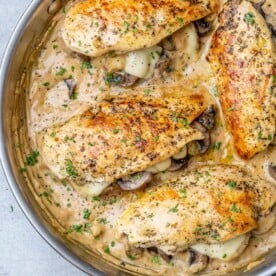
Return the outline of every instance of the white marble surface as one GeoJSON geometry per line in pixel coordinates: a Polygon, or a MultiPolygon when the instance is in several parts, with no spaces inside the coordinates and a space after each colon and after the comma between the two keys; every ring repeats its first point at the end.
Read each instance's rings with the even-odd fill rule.
{"type": "MultiPolygon", "coordinates": [[[[32,275],[47,276],[51,275],[64,276],[83,276],[84,274],[61,257],[42,239],[29,223],[15,201],[9,189],[1,168],[0,169],[0,254],[0,276],[28,276],[32,275]]],[[[6,44],[18,20],[31,0],[0,0],[0,57],[2,57],[6,44]]]]}

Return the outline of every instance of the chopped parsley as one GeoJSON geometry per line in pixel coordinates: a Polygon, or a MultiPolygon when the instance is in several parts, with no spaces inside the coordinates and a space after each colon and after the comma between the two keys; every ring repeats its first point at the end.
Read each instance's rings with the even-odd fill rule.
{"type": "Polygon", "coordinates": [[[227,182],[227,186],[231,188],[236,188],[237,185],[235,181],[230,180],[230,181],[227,182]]]}
{"type": "Polygon", "coordinates": [[[178,121],[183,125],[183,127],[187,128],[189,126],[189,122],[186,118],[182,118],[178,121]]]}
{"type": "Polygon", "coordinates": [[[46,87],[50,85],[50,83],[48,82],[44,82],[43,85],[44,86],[46,87]]]}
{"type": "Polygon", "coordinates": [[[100,201],[102,199],[98,196],[93,196],[92,199],[94,201],[100,201]]]}
{"type": "Polygon", "coordinates": [[[21,169],[20,167],[20,172],[23,173],[27,171],[26,167],[22,167],[21,169]]]}
{"type": "Polygon", "coordinates": [[[72,161],[69,159],[65,159],[66,163],[66,171],[68,175],[69,176],[74,178],[78,176],[78,174],[74,166],[73,165],[72,161]]]}
{"type": "Polygon", "coordinates": [[[184,199],[187,197],[187,193],[186,189],[180,189],[181,198],[184,199]]]}
{"type": "Polygon", "coordinates": [[[39,153],[36,149],[36,151],[34,151],[29,155],[26,157],[25,165],[32,166],[34,166],[38,161],[37,159],[39,155],[39,153]]]}
{"type": "Polygon", "coordinates": [[[118,134],[119,133],[119,129],[114,128],[113,130],[113,134],[118,134]]]}
{"type": "Polygon", "coordinates": [[[71,227],[67,230],[66,231],[65,233],[67,234],[70,233],[75,232],[79,233],[82,232],[83,228],[83,225],[79,224],[80,225],[75,225],[69,226],[71,227]]]}
{"type": "Polygon", "coordinates": [[[178,210],[178,205],[179,205],[177,202],[176,206],[170,209],[169,212],[173,212],[174,213],[178,212],[179,208],[178,210]]]}
{"type": "Polygon", "coordinates": [[[222,143],[218,141],[216,141],[212,146],[213,149],[216,150],[220,150],[222,143]]]}
{"type": "Polygon", "coordinates": [[[86,223],[85,222],[83,231],[86,232],[90,233],[91,225],[92,227],[91,223],[86,223]]]}
{"type": "Polygon", "coordinates": [[[229,223],[233,223],[235,221],[230,217],[229,216],[228,221],[229,223]]]}
{"type": "Polygon", "coordinates": [[[231,203],[230,210],[231,211],[237,213],[241,213],[241,209],[237,207],[235,203],[233,203],[232,205],[231,203]]]}
{"type": "Polygon", "coordinates": [[[247,12],[249,13],[246,13],[244,17],[244,21],[249,25],[254,25],[255,21],[254,17],[255,19],[255,17],[251,12],[247,12]]]}
{"type": "Polygon", "coordinates": [[[183,25],[184,21],[183,18],[179,17],[176,17],[177,22],[181,25],[183,25]]]}
{"type": "Polygon", "coordinates": [[[151,262],[157,264],[161,264],[160,259],[158,255],[156,255],[151,258],[151,262]]]}
{"type": "Polygon", "coordinates": [[[216,232],[212,232],[211,234],[211,238],[216,240],[218,238],[218,234],[216,232]]]}
{"type": "Polygon", "coordinates": [[[215,97],[218,97],[219,96],[218,91],[218,90],[217,86],[216,86],[212,88],[212,91],[215,97]]]}
{"type": "Polygon", "coordinates": [[[109,85],[113,83],[114,84],[120,84],[122,81],[122,76],[120,75],[113,75],[112,73],[108,73],[105,78],[105,80],[106,84],[110,84],[109,85]]]}
{"type": "Polygon", "coordinates": [[[134,256],[130,254],[128,254],[127,257],[131,260],[135,260],[136,259],[135,256],[134,256]]]}
{"type": "Polygon", "coordinates": [[[87,61],[85,61],[81,63],[81,70],[87,69],[91,69],[92,67],[91,63],[87,61]]]}
{"type": "Polygon", "coordinates": [[[222,258],[224,259],[227,258],[227,254],[223,254],[222,258]]]}
{"type": "Polygon", "coordinates": [[[102,224],[107,224],[107,222],[106,218],[100,218],[99,222],[102,224]]]}
{"type": "Polygon", "coordinates": [[[58,72],[56,72],[56,76],[63,76],[67,70],[66,68],[62,67],[61,66],[58,72]]]}
{"type": "Polygon", "coordinates": [[[85,209],[83,214],[83,218],[88,220],[90,218],[91,212],[87,209],[85,209]]]}
{"type": "Polygon", "coordinates": [[[227,112],[229,112],[235,110],[235,106],[231,106],[227,108],[227,112]]]}
{"type": "Polygon", "coordinates": [[[123,25],[125,33],[127,33],[129,29],[129,23],[126,21],[124,21],[123,25]]]}
{"type": "Polygon", "coordinates": [[[72,95],[72,99],[75,100],[78,98],[79,93],[78,93],[74,91],[72,95]]]}
{"type": "Polygon", "coordinates": [[[150,89],[144,89],[144,95],[148,96],[149,94],[150,96],[151,90],[150,89]]]}
{"type": "Polygon", "coordinates": [[[114,247],[115,245],[115,241],[112,241],[111,243],[111,247],[114,247]]]}
{"type": "Polygon", "coordinates": [[[109,245],[106,245],[104,249],[104,252],[108,254],[110,254],[110,250],[109,245]]]}

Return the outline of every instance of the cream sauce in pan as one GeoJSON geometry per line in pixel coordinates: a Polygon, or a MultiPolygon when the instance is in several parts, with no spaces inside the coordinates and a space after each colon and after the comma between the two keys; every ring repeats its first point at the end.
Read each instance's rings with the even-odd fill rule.
{"type": "MultiPolygon", "coordinates": [[[[60,37],[59,32],[67,7],[57,13],[52,20],[38,49],[31,57],[32,68],[30,76],[30,84],[27,102],[28,131],[29,139],[32,149],[39,151],[36,139],[36,133],[44,128],[65,122],[73,116],[82,113],[110,94],[133,93],[130,89],[110,86],[105,82],[106,73],[122,68],[124,57],[111,54],[91,60],[70,51],[64,44],[60,37]],[[75,94],[71,100],[68,94],[68,89],[63,80],[73,78],[76,82],[75,94]]],[[[86,198],[78,194],[69,183],[56,179],[43,163],[43,157],[39,156],[37,165],[28,167],[28,176],[31,177],[34,191],[38,196],[38,200],[54,218],[53,222],[57,229],[90,250],[98,252],[105,259],[124,268],[131,264],[131,270],[149,275],[157,274],[166,275],[181,275],[194,272],[183,256],[175,256],[168,262],[161,258],[156,258],[155,253],[146,250],[136,258],[126,253],[126,244],[124,240],[116,240],[114,236],[114,226],[118,217],[127,206],[140,195],[140,192],[124,192],[115,184],[108,187],[102,196],[86,198]]],[[[249,161],[241,160],[236,154],[230,142],[231,138],[225,127],[221,114],[214,77],[205,58],[210,42],[210,36],[202,38],[198,57],[193,62],[189,61],[186,55],[180,51],[172,54],[173,72],[167,72],[161,77],[157,74],[152,78],[139,84],[135,88],[142,93],[149,93],[160,94],[160,88],[181,85],[191,91],[197,91],[200,87],[205,86],[208,104],[213,104],[217,107],[216,126],[212,133],[212,146],[205,155],[190,159],[188,168],[203,162],[211,163],[237,164],[245,167],[254,174],[260,175],[268,180],[273,181],[268,172],[268,166],[276,161],[276,151],[272,146],[249,161]]],[[[214,259],[210,261],[204,272],[214,274],[222,274],[226,271],[232,271],[252,264],[276,246],[276,234],[274,229],[265,234],[252,236],[248,246],[242,254],[234,260],[229,262],[214,259]]],[[[170,177],[173,173],[158,173],[154,178],[153,185],[170,177]]]]}

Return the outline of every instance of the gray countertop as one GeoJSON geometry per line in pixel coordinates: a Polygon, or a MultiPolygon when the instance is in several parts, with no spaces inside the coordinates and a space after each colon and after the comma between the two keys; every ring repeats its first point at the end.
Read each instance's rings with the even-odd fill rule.
{"type": "MultiPolygon", "coordinates": [[[[82,276],[86,274],[84,274],[61,257],[44,241],[32,227],[23,214],[12,195],[3,174],[2,168],[0,166],[0,216],[1,220],[0,229],[0,276],[22,276],[37,275],[42,276],[46,275],[69,276],[73,275],[82,276]]],[[[0,0],[0,58],[1,58],[9,38],[18,20],[31,0],[0,0]]]]}

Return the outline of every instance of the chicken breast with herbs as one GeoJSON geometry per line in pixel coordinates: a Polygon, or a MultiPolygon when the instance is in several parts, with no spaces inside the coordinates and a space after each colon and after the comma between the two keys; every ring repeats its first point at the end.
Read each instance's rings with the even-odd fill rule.
{"type": "Polygon", "coordinates": [[[168,180],[160,185],[145,190],[143,194],[122,213],[117,222],[116,229],[118,237],[127,236],[128,242],[131,247],[151,248],[155,247],[169,255],[173,255],[190,247],[199,252],[216,258],[219,257],[225,260],[232,258],[239,249],[244,242],[248,243],[248,235],[243,235],[258,227],[258,219],[269,213],[276,200],[276,193],[275,186],[257,177],[252,177],[250,173],[239,167],[231,165],[218,165],[212,166],[204,165],[190,171],[182,173],[175,178],[168,180]],[[225,256],[216,254],[221,249],[231,252],[232,256],[225,256]]]}
{"type": "Polygon", "coordinates": [[[219,20],[218,27],[213,37],[211,49],[208,57],[217,79],[220,100],[226,122],[232,134],[234,146],[241,157],[247,159],[266,148],[273,139],[275,133],[276,103],[275,78],[276,54],[271,35],[264,19],[249,1],[235,1],[226,2],[223,10],[219,16],[219,20]]]}
{"type": "Polygon", "coordinates": [[[157,1],[149,0],[145,1],[101,0],[85,0],[77,3],[71,7],[67,13],[61,32],[63,38],[68,47],[72,50],[86,55],[96,57],[112,51],[123,52],[128,52],[138,49],[150,47],[157,44],[164,38],[193,21],[200,19],[217,10],[218,4],[218,0],[188,1],[176,0],[157,1]]]}
{"type": "Polygon", "coordinates": [[[104,188],[116,180],[144,170],[149,167],[177,153],[190,141],[204,139],[203,133],[189,126],[189,123],[199,116],[206,108],[202,94],[194,94],[180,97],[167,94],[164,99],[147,96],[121,96],[100,102],[97,110],[90,110],[79,116],[75,116],[63,125],[44,130],[38,136],[41,152],[45,163],[57,177],[61,179],[68,178],[77,184],[89,187],[88,194],[100,194],[104,188]]]}

